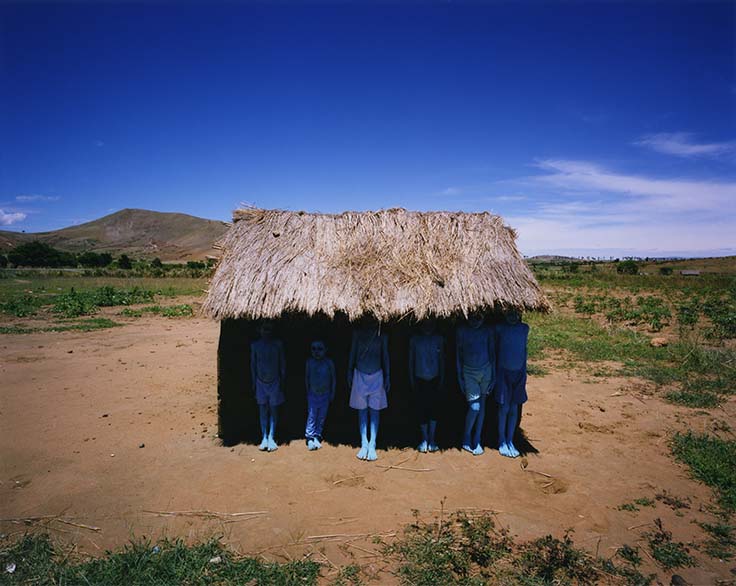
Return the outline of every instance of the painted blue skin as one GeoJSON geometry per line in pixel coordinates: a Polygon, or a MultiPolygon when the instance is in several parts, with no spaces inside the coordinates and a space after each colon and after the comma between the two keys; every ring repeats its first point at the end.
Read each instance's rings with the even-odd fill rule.
{"type": "MultiPolygon", "coordinates": [[[[465,383],[462,366],[481,367],[489,363],[495,363],[494,348],[495,347],[493,330],[489,327],[484,325],[484,319],[482,315],[473,314],[467,319],[467,327],[459,328],[457,334],[457,352],[456,356],[457,364],[458,380],[461,391],[465,397],[465,383]]],[[[482,427],[484,423],[486,406],[486,395],[482,395],[478,400],[469,401],[465,420],[462,449],[474,455],[480,455],[485,452],[481,444],[482,427]]]]}
{"type": "MultiPolygon", "coordinates": [[[[256,378],[266,382],[271,382],[278,378],[283,382],[285,378],[285,361],[282,341],[273,338],[273,323],[265,320],[260,327],[261,338],[251,345],[251,376],[252,388],[256,389],[256,378]]],[[[258,446],[261,451],[274,451],[279,448],[275,440],[275,432],[278,421],[278,407],[271,407],[267,405],[259,405],[259,413],[262,441],[258,446]]]]}
{"type": "MultiPolygon", "coordinates": [[[[312,357],[307,360],[305,371],[305,384],[307,393],[324,394],[329,392],[329,401],[332,402],[335,396],[336,382],[336,377],[334,364],[332,360],[326,357],[326,345],[320,340],[316,340],[312,342],[310,349],[312,357]]],[[[319,437],[310,437],[307,441],[307,446],[310,451],[320,449],[322,445],[319,437]]]]}
{"type": "MultiPolygon", "coordinates": [[[[414,336],[410,339],[409,359],[410,365],[409,374],[411,386],[414,390],[416,378],[427,380],[439,378],[440,389],[444,387],[445,368],[444,359],[444,339],[440,336],[434,334],[437,325],[433,319],[422,320],[419,327],[420,335],[414,336]]],[[[420,453],[435,452],[439,450],[435,438],[437,421],[431,420],[426,424],[420,424],[422,440],[417,449],[420,453]]],[[[420,402],[423,397],[417,397],[420,402]]]]}
{"type": "MultiPolygon", "coordinates": [[[[498,361],[499,367],[514,370],[526,369],[527,361],[527,347],[528,325],[521,323],[521,318],[518,312],[510,311],[505,316],[506,324],[497,329],[498,337],[498,361]]],[[[519,404],[504,403],[499,405],[498,431],[499,441],[499,453],[503,456],[513,458],[519,457],[520,453],[513,443],[513,438],[518,420],[519,404]]]]}
{"type": "MultiPolygon", "coordinates": [[[[353,332],[348,369],[348,389],[352,388],[354,369],[367,374],[371,374],[383,369],[384,390],[388,394],[390,387],[390,376],[388,346],[388,336],[380,334],[379,323],[371,321],[353,332]]],[[[356,456],[360,460],[377,461],[376,442],[380,421],[380,411],[368,408],[358,410],[359,420],[359,431],[361,439],[361,447],[356,456]]]]}

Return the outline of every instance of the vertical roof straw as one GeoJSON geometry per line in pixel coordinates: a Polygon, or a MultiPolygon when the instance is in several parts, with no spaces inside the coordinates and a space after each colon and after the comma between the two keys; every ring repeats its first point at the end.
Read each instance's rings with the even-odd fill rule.
{"type": "Polygon", "coordinates": [[[436,212],[413,212],[402,209],[334,214],[309,213],[249,208],[234,211],[234,224],[221,242],[223,256],[212,279],[203,310],[214,318],[275,318],[290,312],[302,312],[311,315],[321,313],[331,317],[340,311],[353,320],[369,314],[383,321],[412,315],[418,319],[429,316],[450,317],[493,308],[548,311],[549,304],[515,244],[516,233],[498,216],[487,213],[436,212]]]}

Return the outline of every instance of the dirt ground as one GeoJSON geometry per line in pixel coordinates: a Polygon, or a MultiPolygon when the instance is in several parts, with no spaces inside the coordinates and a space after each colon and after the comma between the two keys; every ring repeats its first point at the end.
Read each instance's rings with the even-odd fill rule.
{"type": "MultiPolygon", "coordinates": [[[[354,447],[326,445],[321,451],[307,453],[303,441],[294,441],[271,454],[259,452],[255,445],[220,446],[216,437],[216,359],[218,324],[207,320],[143,317],[111,330],[1,336],[0,350],[0,531],[10,535],[30,528],[18,519],[43,518],[30,522],[91,553],[121,546],[133,536],[203,538],[219,535],[237,551],[284,560],[307,555],[330,566],[356,561],[377,574],[379,584],[394,583],[376,552],[373,535],[391,536],[412,519],[413,508],[429,519],[443,510],[494,510],[499,523],[523,540],[573,529],[576,545],[609,557],[624,543],[635,545],[657,516],[679,541],[701,543],[706,537],[694,521],[713,521],[706,508],[714,500],[709,488],[695,481],[669,456],[668,437],[675,430],[711,431],[719,420],[736,425],[734,398],[723,407],[707,412],[672,406],[648,394],[646,383],[634,379],[596,378],[587,373],[553,368],[548,376],[529,378],[529,397],[521,427],[538,452],[513,461],[491,450],[477,458],[453,448],[436,454],[418,454],[410,449],[381,451],[375,464],[356,460],[354,447]],[[665,491],[691,503],[679,515],[662,502],[634,513],[616,509],[618,505],[665,491]],[[163,514],[188,511],[220,512],[228,515],[163,514]]],[[[721,563],[693,550],[700,567],[676,570],[693,585],[733,579],[734,562],[721,563]]],[[[645,570],[658,571],[645,554],[645,570]]],[[[669,584],[669,574],[659,571],[660,578],[669,584]]]]}

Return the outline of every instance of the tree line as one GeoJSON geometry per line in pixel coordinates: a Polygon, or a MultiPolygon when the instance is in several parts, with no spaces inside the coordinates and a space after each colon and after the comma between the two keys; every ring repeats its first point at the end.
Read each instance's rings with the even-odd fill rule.
{"type": "MultiPolygon", "coordinates": [[[[134,264],[144,263],[154,268],[164,270],[168,268],[180,267],[184,265],[165,265],[159,257],[149,261],[133,260],[126,254],[122,254],[115,259],[111,253],[99,253],[91,251],[76,253],[59,250],[46,243],[38,241],[33,241],[18,245],[7,253],[7,255],[0,254],[0,268],[15,267],[46,268],[103,268],[113,266],[119,269],[128,270],[132,269],[134,264]]],[[[187,261],[186,268],[192,269],[206,269],[211,264],[200,261],[187,261]]]]}

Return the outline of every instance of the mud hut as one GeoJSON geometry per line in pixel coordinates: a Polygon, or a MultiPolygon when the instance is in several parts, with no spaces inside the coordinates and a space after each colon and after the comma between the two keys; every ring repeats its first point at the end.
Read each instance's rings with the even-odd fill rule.
{"type": "MultiPolygon", "coordinates": [[[[330,420],[348,416],[345,379],[350,341],[350,323],[366,315],[374,316],[389,330],[393,382],[386,425],[405,426],[410,401],[406,371],[408,340],[413,320],[430,316],[438,318],[448,341],[448,381],[454,384],[453,321],[476,310],[499,312],[508,309],[547,311],[548,302],[515,245],[516,234],[500,217],[489,213],[413,212],[402,209],[326,214],[248,208],[234,211],[233,225],[219,244],[223,254],[210,284],[203,310],[221,323],[218,357],[218,409],[219,433],[225,444],[257,438],[257,409],[250,390],[248,346],[256,335],[255,321],[265,318],[277,320],[277,331],[285,343],[287,355],[287,402],[281,425],[286,440],[300,437],[305,409],[303,375],[310,339],[317,337],[326,339],[338,371],[338,398],[331,409],[330,420]]],[[[341,425],[328,424],[336,436],[329,439],[340,441],[341,425]]],[[[391,443],[391,433],[383,435],[391,443]]]]}

